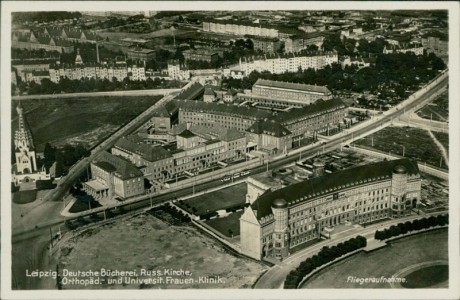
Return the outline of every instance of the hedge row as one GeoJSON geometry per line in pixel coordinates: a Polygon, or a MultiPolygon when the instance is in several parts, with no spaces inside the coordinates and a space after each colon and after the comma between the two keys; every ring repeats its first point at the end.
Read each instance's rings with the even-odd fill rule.
{"type": "Polygon", "coordinates": [[[310,273],[317,268],[338,258],[348,253],[361,248],[366,247],[367,243],[367,239],[362,236],[358,236],[348,240],[344,242],[331,247],[326,246],[321,249],[319,253],[307,259],[300,264],[296,269],[291,271],[286,278],[284,284],[284,289],[296,289],[304,277],[310,273]]]}
{"type": "Polygon", "coordinates": [[[413,231],[417,231],[423,229],[425,229],[436,226],[443,226],[449,223],[448,215],[439,215],[437,216],[431,216],[428,218],[417,219],[412,221],[408,221],[404,223],[399,223],[381,231],[377,230],[374,236],[376,240],[383,240],[413,231]]]}
{"type": "Polygon", "coordinates": [[[57,186],[55,183],[54,185],[52,180],[37,180],[36,183],[36,187],[38,190],[53,189],[57,186]]]}

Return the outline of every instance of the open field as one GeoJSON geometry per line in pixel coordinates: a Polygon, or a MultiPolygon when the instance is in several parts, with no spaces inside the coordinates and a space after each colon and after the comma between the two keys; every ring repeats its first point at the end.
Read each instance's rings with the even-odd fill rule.
{"type": "MultiPolygon", "coordinates": [[[[62,245],[59,259],[60,267],[73,271],[100,270],[101,268],[122,271],[136,271],[135,275],[128,277],[132,279],[140,279],[153,278],[164,281],[155,284],[133,283],[107,284],[109,277],[101,277],[105,282],[99,285],[90,285],[86,288],[101,289],[113,289],[168,288],[173,289],[196,288],[249,288],[257,278],[267,267],[253,261],[235,257],[227,252],[215,241],[199,232],[196,228],[189,226],[171,226],[150,215],[146,214],[111,223],[97,229],[90,230],[62,245]],[[192,283],[180,284],[166,283],[165,269],[183,270],[192,272],[192,276],[170,276],[175,279],[193,279],[192,283]],[[199,282],[199,276],[220,276],[224,282],[215,284],[199,282]],[[163,272],[160,276],[141,276],[141,269],[163,272]]],[[[83,285],[64,285],[64,289],[85,288],[83,285]]],[[[113,276],[112,278],[121,278],[124,282],[126,276],[113,276]]]]}
{"type": "Polygon", "coordinates": [[[243,213],[243,211],[239,211],[241,212],[236,212],[229,215],[225,217],[219,218],[210,219],[209,221],[206,221],[206,224],[212,227],[226,236],[229,237],[239,236],[240,234],[240,224],[239,220],[241,216],[243,213]]]}
{"type": "MultiPolygon", "coordinates": [[[[419,162],[425,162],[436,167],[440,167],[440,163],[442,155],[440,150],[425,130],[411,127],[399,127],[389,126],[373,134],[355,142],[357,145],[361,145],[379,150],[383,152],[403,156],[403,146],[404,148],[404,156],[415,160],[419,162]],[[374,146],[372,147],[372,137],[374,146]]],[[[442,168],[447,169],[447,166],[443,160],[441,164],[442,168]]]]}
{"type": "Polygon", "coordinates": [[[184,204],[188,204],[190,206],[182,205],[177,201],[175,204],[185,210],[196,215],[201,215],[205,213],[224,209],[241,204],[244,204],[246,200],[246,189],[247,191],[246,183],[242,183],[230,187],[209,193],[189,199],[184,200],[184,204]],[[197,211],[192,211],[194,207],[197,211]]]}
{"type": "Polygon", "coordinates": [[[439,98],[432,102],[427,104],[421,109],[416,113],[421,117],[427,119],[432,119],[432,120],[445,122],[448,121],[449,115],[448,106],[449,108],[449,98],[447,90],[446,92],[439,96],[439,98]]]}
{"type": "MultiPolygon", "coordinates": [[[[32,131],[36,148],[38,152],[42,152],[46,143],[49,142],[54,146],[58,146],[67,143],[83,143],[87,147],[91,147],[115,131],[121,126],[131,120],[159,100],[161,96],[116,97],[94,97],[90,98],[64,99],[23,100],[21,103],[24,108],[25,116],[32,131]]],[[[12,107],[12,131],[16,130],[17,126],[17,114],[15,104],[12,107]]]]}
{"type": "Polygon", "coordinates": [[[372,283],[346,282],[349,276],[360,278],[374,277],[379,278],[382,276],[389,278],[405,268],[417,264],[429,261],[442,260],[448,260],[448,234],[447,230],[437,230],[400,239],[390,243],[387,247],[368,253],[361,252],[358,254],[337,263],[321,271],[315,275],[304,284],[302,288],[308,289],[315,288],[390,288],[389,283],[372,283]]]}

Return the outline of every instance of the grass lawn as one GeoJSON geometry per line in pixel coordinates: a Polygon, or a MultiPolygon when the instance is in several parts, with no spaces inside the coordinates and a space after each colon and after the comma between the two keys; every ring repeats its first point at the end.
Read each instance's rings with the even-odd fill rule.
{"type": "Polygon", "coordinates": [[[206,221],[206,224],[212,227],[223,234],[228,237],[237,236],[241,235],[240,234],[240,222],[239,220],[244,211],[240,211],[230,214],[229,216],[221,218],[217,218],[206,221]],[[229,230],[231,230],[232,234],[230,234],[229,230]]]}
{"type": "Polygon", "coordinates": [[[347,278],[351,276],[360,278],[375,277],[379,278],[381,276],[388,278],[405,268],[420,263],[438,260],[448,260],[448,230],[439,230],[420,234],[400,239],[381,249],[368,253],[361,252],[358,254],[337,263],[319,272],[306,282],[302,288],[310,289],[315,288],[390,288],[390,283],[359,283],[347,282],[347,278]]]}
{"type": "MultiPolygon", "coordinates": [[[[84,143],[87,147],[94,146],[102,139],[115,131],[121,126],[125,124],[137,116],[159,100],[162,96],[116,96],[112,97],[104,96],[99,97],[91,97],[56,99],[30,100],[20,100],[24,109],[27,121],[31,128],[37,152],[42,152],[47,141],[54,145],[61,145],[73,140],[84,143]]],[[[17,116],[15,104],[12,107],[12,131],[14,132],[17,128],[17,116]]]]}
{"type": "MultiPolygon", "coordinates": [[[[393,127],[389,126],[379,131],[370,136],[368,136],[355,142],[358,145],[363,145],[367,147],[372,147],[372,135],[374,144],[373,148],[384,152],[398,155],[403,157],[403,145],[404,147],[405,157],[413,159],[420,162],[425,162],[436,167],[440,167],[440,162],[442,155],[439,149],[427,132],[423,129],[408,127],[393,127]]],[[[443,160],[441,167],[447,170],[447,166],[443,160]]]]}
{"type": "Polygon", "coordinates": [[[400,284],[406,288],[424,288],[429,287],[448,280],[449,274],[449,269],[448,265],[434,265],[417,270],[407,275],[406,274],[406,278],[407,282],[400,284]]]}
{"type": "Polygon", "coordinates": [[[178,202],[175,204],[188,211],[197,215],[201,215],[207,212],[211,212],[224,209],[240,204],[244,204],[246,200],[246,192],[247,190],[246,183],[242,183],[230,187],[195,197],[190,199],[184,200],[184,205],[185,203],[189,204],[189,207],[182,205],[178,202]],[[195,213],[193,212],[193,208],[196,208],[197,212],[195,213]]]}
{"type": "Polygon", "coordinates": [[[17,204],[23,204],[30,203],[36,200],[37,190],[27,190],[25,191],[20,191],[13,193],[13,202],[17,204]]]}
{"type": "Polygon", "coordinates": [[[444,122],[448,120],[449,114],[448,109],[449,103],[448,96],[448,92],[446,92],[439,96],[439,98],[432,102],[426,105],[420,110],[416,113],[421,117],[427,119],[431,119],[431,118],[436,121],[440,121],[444,122]]]}
{"type": "Polygon", "coordinates": [[[61,268],[65,268],[71,271],[81,271],[105,269],[131,271],[136,270],[137,276],[131,276],[132,279],[162,278],[163,282],[152,284],[142,284],[138,282],[118,284],[105,282],[100,285],[65,285],[63,289],[131,289],[148,288],[183,289],[192,288],[196,289],[249,288],[267,267],[251,260],[233,256],[226,251],[218,242],[203,234],[197,229],[192,226],[171,226],[148,214],[144,214],[136,217],[123,219],[100,227],[77,237],[61,245],[61,252],[57,259],[61,268]],[[174,284],[166,282],[165,269],[183,270],[192,272],[192,276],[170,276],[179,279],[190,278],[194,281],[183,284],[174,284]],[[210,284],[197,282],[200,276],[219,276],[225,279],[223,283],[210,284]],[[141,269],[157,271],[161,271],[163,275],[157,276],[141,275],[141,269]]]}
{"type": "MultiPolygon", "coordinates": [[[[89,210],[89,206],[88,202],[82,201],[77,200],[69,210],[69,212],[74,213],[80,212],[82,211],[89,210]]],[[[101,207],[101,204],[98,202],[93,200],[92,202],[91,200],[91,209],[99,207],[101,207]]]]}
{"type": "Polygon", "coordinates": [[[432,131],[433,134],[436,138],[445,148],[448,154],[449,150],[449,135],[448,133],[438,132],[432,131]]]}

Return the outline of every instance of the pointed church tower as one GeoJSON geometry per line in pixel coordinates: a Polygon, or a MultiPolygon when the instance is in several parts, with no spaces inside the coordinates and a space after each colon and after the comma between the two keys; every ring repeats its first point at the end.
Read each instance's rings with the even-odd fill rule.
{"type": "Polygon", "coordinates": [[[82,57],[80,55],[80,49],[77,49],[77,53],[75,61],[75,65],[82,65],[83,63],[82,57]]]}
{"type": "Polygon", "coordinates": [[[23,110],[21,103],[19,102],[17,108],[19,126],[17,131],[15,133],[14,140],[15,148],[16,166],[17,172],[22,174],[29,173],[33,173],[37,171],[36,159],[35,154],[35,150],[34,146],[31,132],[24,117],[23,110]]]}

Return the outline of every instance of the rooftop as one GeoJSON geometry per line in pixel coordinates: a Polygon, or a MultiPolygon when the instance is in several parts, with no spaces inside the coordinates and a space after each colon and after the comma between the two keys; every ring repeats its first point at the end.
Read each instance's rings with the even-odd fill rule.
{"type": "Polygon", "coordinates": [[[125,159],[111,154],[107,152],[103,151],[97,156],[93,162],[95,164],[108,172],[115,172],[120,178],[124,180],[132,178],[135,178],[143,176],[143,173],[135,166],[129,161],[125,159]]]}
{"type": "Polygon", "coordinates": [[[263,193],[251,206],[253,210],[257,210],[257,218],[260,219],[272,214],[271,206],[273,201],[280,198],[285,200],[290,207],[298,203],[303,203],[315,199],[317,196],[330,194],[349,187],[358,186],[362,184],[391,179],[395,167],[400,166],[404,167],[409,175],[416,175],[420,173],[416,162],[408,159],[399,159],[397,160],[379,162],[339,171],[334,173],[314,178],[279,189],[272,192],[263,193]]]}
{"type": "Polygon", "coordinates": [[[151,162],[157,161],[166,158],[171,157],[170,153],[162,147],[155,145],[151,145],[144,143],[136,136],[126,136],[118,140],[114,146],[115,147],[129,152],[138,154],[144,159],[151,162]]]}
{"type": "Polygon", "coordinates": [[[287,89],[300,91],[307,92],[312,92],[325,94],[329,94],[331,93],[327,87],[323,86],[309,85],[305,84],[285,82],[279,81],[275,81],[262,79],[258,79],[254,85],[255,86],[261,86],[270,88],[281,89],[287,89]]]}
{"type": "Polygon", "coordinates": [[[273,120],[269,120],[263,119],[265,120],[258,120],[250,127],[246,130],[248,132],[258,134],[264,134],[273,136],[278,137],[283,137],[288,135],[292,133],[282,125],[279,123],[273,120]]]}

